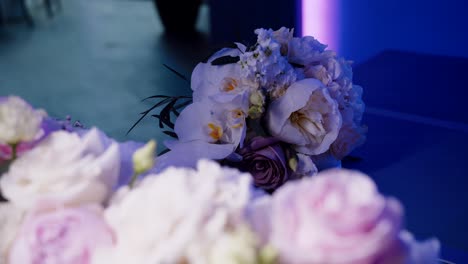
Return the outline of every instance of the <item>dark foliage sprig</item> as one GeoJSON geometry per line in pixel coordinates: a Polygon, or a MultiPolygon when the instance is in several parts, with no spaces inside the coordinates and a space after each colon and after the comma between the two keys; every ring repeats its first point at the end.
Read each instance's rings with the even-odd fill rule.
{"type": "Polygon", "coordinates": [[[141,101],[144,101],[150,99],[156,99],[157,101],[155,104],[146,110],[140,113],[142,115],[132,126],[127,132],[127,134],[131,132],[143,119],[157,108],[162,108],[158,113],[150,115],[158,120],[159,126],[162,129],[171,129],[169,130],[163,130],[163,133],[172,137],[177,138],[177,135],[172,131],[170,131],[174,129],[175,120],[172,119],[172,115],[179,116],[181,109],[188,105],[192,103],[192,97],[188,96],[175,96],[160,95],[156,95],[145,98],[141,101]]]}
{"type": "MultiPolygon", "coordinates": [[[[175,122],[172,119],[172,115],[179,116],[181,109],[192,103],[192,96],[179,96],[157,95],[153,95],[143,99],[142,102],[151,99],[156,99],[157,101],[153,106],[139,114],[143,115],[131,126],[131,128],[127,131],[127,135],[149,114],[157,108],[162,107],[161,111],[158,113],[150,115],[158,120],[159,126],[162,129],[168,128],[171,130],[163,130],[163,133],[177,139],[177,134],[173,131],[175,122]]],[[[163,64],[164,67],[186,82],[190,83],[190,80],[184,75],[178,71],[171,67],[166,64],[163,64]]]]}
{"type": "Polygon", "coordinates": [[[164,68],[165,67],[170,71],[175,74],[182,79],[187,82],[190,83],[190,80],[184,75],[171,67],[166,64],[163,63],[164,68]]]}

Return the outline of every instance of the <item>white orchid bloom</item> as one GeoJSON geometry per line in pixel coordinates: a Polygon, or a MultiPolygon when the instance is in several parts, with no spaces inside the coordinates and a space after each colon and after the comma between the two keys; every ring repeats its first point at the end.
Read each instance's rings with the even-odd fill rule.
{"type": "Polygon", "coordinates": [[[181,167],[194,168],[199,160],[203,159],[218,160],[222,159],[228,156],[233,152],[234,146],[233,144],[214,144],[199,140],[193,140],[195,141],[182,142],[178,141],[172,142],[165,142],[165,144],[170,150],[169,152],[157,157],[156,166],[154,172],[158,173],[169,167],[181,167]]]}
{"type": "Polygon", "coordinates": [[[199,140],[210,143],[219,144],[233,144],[234,148],[243,143],[246,131],[246,127],[245,120],[248,109],[248,98],[241,97],[237,97],[234,101],[230,102],[219,103],[209,99],[199,102],[195,102],[184,109],[181,113],[176,122],[174,130],[178,136],[180,142],[185,142],[199,140]]]}
{"type": "Polygon", "coordinates": [[[220,103],[208,98],[200,102],[195,102],[184,109],[180,114],[175,124],[174,130],[178,137],[177,141],[163,142],[171,151],[159,157],[157,161],[156,171],[160,171],[165,168],[171,166],[194,167],[199,159],[223,159],[233,153],[238,146],[242,146],[246,133],[246,125],[245,120],[247,115],[249,99],[241,96],[232,101],[220,103]]]}
{"type": "Polygon", "coordinates": [[[211,65],[214,60],[225,56],[238,57],[245,52],[246,48],[244,45],[237,43],[237,48],[225,48],[219,51],[210,57],[206,63],[200,63],[197,65],[192,73],[191,80],[191,87],[193,91],[193,98],[194,102],[199,102],[209,97],[217,101],[225,102],[234,100],[237,96],[241,95],[249,96],[251,91],[258,89],[258,84],[255,83],[243,78],[241,74],[241,65],[238,63],[231,63],[223,65],[211,65]]]}

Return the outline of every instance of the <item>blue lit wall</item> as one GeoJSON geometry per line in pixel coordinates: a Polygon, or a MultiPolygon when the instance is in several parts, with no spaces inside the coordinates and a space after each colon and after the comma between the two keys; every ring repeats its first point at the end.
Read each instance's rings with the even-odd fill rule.
{"type": "Polygon", "coordinates": [[[243,0],[225,0],[221,1],[211,0],[211,28],[213,40],[219,43],[230,41],[248,40],[252,35],[252,30],[259,27],[276,28],[284,26],[308,29],[298,22],[301,6],[307,7],[310,11],[302,11],[302,21],[310,24],[308,32],[303,32],[320,37],[324,36],[321,41],[329,44],[343,56],[361,62],[384,50],[389,49],[441,55],[468,57],[468,0],[394,0],[390,1],[374,0],[260,0],[253,1],[243,0]],[[310,33],[311,27],[321,32],[310,33]]]}
{"type": "MultiPolygon", "coordinates": [[[[464,0],[431,1],[425,0],[394,0],[390,1],[340,0],[340,7],[337,13],[340,21],[339,37],[340,43],[339,51],[341,55],[359,62],[368,58],[385,49],[390,49],[451,56],[468,57],[468,1],[464,0]]],[[[303,0],[307,1],[317,1],[315,0],[303,0]]]]}
{"type": "Polygon", "coordinates": [[[296,0],[212,0],[208,2],[210,6],[211,35],[213,42],[220,44],[227,42],[239,41],[244,42],[251,42],[255,40],[254,29],[259,28],[270,28],[277,29],[283,26],[292,28],[299,24],[296,16],[298,5],[296,5],[296,0]]]}

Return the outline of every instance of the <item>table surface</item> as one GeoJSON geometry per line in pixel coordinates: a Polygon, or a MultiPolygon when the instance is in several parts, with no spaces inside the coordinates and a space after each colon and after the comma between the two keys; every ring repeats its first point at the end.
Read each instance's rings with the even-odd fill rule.
{"type": "Polygon", "coordinates": [[[370,127],[366,144],[352,154],[360,159],[345,160],[342,166],[362,170],[374,178],[383,193],[397,197],[406,207],[406,226],[419,238],[438,237],[444,246],[444,257],[457,263],[468,262],[468,240],[466,236],[468,232],[468,175],[468,110],[464,101],[468,94],[468,86],[464,80],[468,67],[468,59],[444,57],[393,51],[388,51],[378,55],[370,60],[354,67],[355,83],[364,86],[364,100],[367,106],[364,122],[370,127]]]}

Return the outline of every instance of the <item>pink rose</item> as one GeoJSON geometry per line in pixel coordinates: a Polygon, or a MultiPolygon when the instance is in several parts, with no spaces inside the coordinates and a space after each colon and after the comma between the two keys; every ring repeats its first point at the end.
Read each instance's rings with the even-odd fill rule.
{"type": "Polygon", "coordinates": [[[278,249],[282,263],[319,264],[331,263],[350,264],[358,264],[377,263],[390,250],[394,251],[399,240],[398,236],[401,228],[402,209],[398,201],[386,198],[379,194],[373,181],[362,173],[346,170],[332,169],[320,173],[316,176],[298,181],[287,183],[274,194],[272,208],[272,228],[271,241],[278,249]]]}
{"type": "Polygon", "coordinates": [[[88,207],[61,209],[54,211],[47,211],[33,214],[26,219],[21,228],[12,246],[9,256],[9,264],[26,264],[30,263],[39,264],[90,264],[93,251],[96,247],[111,245],[113,244],[113,237],[111,231],[99,213],[98,207],[88,207]]]}

